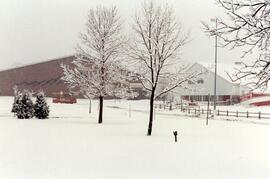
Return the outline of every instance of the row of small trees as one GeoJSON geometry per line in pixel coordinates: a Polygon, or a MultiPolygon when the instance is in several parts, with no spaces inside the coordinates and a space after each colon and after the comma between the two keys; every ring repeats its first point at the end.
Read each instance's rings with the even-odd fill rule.
{"type": "Polygon", "coordinates": [[[26,90],[25,90],[22,92],[18,91],[16,92],[14,97],[14,101],[11,112],[13,112],[18,119],[29,119],[35,117],[39,119],[45,119],[49,117],[49,107],[45,99],[45,96],[43,92],[38,92],[36,96],[36,99],[35,104],[32,100],[32,93],[26,90]]]}

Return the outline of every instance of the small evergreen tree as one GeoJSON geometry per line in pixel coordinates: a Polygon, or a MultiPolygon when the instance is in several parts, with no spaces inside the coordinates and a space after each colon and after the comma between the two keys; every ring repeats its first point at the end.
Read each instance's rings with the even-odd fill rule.
{"type": "Polygon", "coordinates": [[[16,111],[16,115],[18,119],[28,119],[33,117],[34,115],[34,106],[33,102],[31,98],[32,98],[32,94],[29,91],[25,90],[22,94],[20,98],[18,98],[19,102],[18,100],[18,105],[16,111]]]}
{"type": "Polygon", "coordinates": [[[22,94],[19,92],[15,94],[14,98],[14,102],[13,103],[11,112],[15,114],[16,116],[17,111],[19,108],[20,103],[22,98],[22,94]]]}
{"type": "Polygon", "coordinates": [[[14,93],[14,102],[13,103],[11,112],[15,114],[13,115],[15,115],[17,108],[19,100],[17,100],[17,97],[19,93],[17,86],[16,85],[13,87],[14,93]]]}
{"type": "Polygon", "coordinates": [[[44,119],[48,118],[49,114],[49,107],[45,99],[45,96],[43,92],[39,92],[36,97],[36,101],[34,107],[34,116],[39,119],[44,119]]]}

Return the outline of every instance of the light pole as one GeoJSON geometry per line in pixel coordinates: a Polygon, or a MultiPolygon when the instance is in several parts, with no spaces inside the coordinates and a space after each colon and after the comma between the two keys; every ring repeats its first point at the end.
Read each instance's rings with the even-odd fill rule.
{"type": "MultiPolygon", "coordinates": [[[[216,110],[217,94],[216,95],[217,89],[217,45],[218,47],[217,43],[217,39],[218,37],[216,33],[215,38],[215,69],[214,84],[214,110],[216,110]]],[[[216,19],[212,19],[212,21],[215,21],[216,25],[216,30],[217,28],[217,17],[216,19]]]]}

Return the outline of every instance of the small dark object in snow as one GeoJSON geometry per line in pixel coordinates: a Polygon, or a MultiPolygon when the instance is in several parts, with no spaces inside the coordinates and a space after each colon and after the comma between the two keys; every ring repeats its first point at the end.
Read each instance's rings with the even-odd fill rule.
{"type": "Polygon", "coordinates": [[[177,131],[173,131],[173,134],[175,138],[175,142],[177,142],[177,138],[178,132],[177,131]]]}

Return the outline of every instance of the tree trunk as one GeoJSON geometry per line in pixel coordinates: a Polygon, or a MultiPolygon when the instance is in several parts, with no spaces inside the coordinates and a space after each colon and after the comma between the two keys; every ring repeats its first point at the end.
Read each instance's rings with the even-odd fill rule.
{"type": "Polygon", "coordinates": [[[99,99],[99,118],[98,123],[102,123],[103,121],[103,96],[100,96],[99,99]]]}
{"type": "Polygon", "coordinates": [[[147,135],[150,136],[151,136],[152,132],[153,117],[154,103],[154,93],[152,92],[150,99],[150,112],[149,119],[148,130],[147,135]]]}

